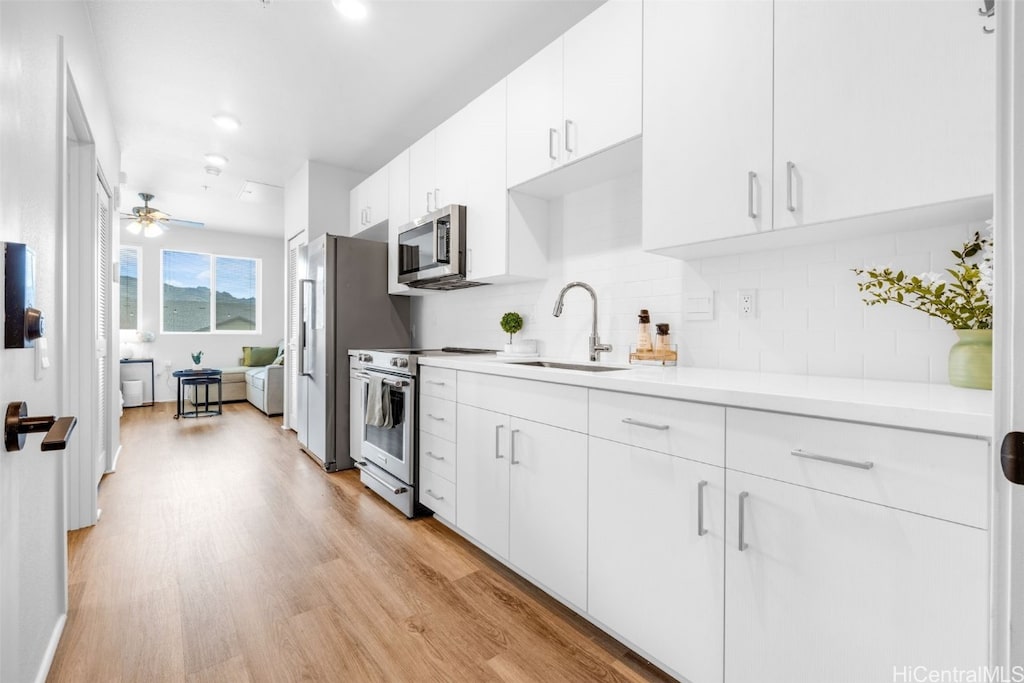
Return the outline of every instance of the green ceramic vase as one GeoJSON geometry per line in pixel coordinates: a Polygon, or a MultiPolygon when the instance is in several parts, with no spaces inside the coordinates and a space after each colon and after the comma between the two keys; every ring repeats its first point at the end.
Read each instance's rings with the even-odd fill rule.
{"type": "Polygon", "coordinates": [[[992,389],[992,329],[975,330],[966,328],[965,330],[955,330],[959,340],[951,347],[948,360],[948,371],[950,384],[964,388],[992,389]]]}

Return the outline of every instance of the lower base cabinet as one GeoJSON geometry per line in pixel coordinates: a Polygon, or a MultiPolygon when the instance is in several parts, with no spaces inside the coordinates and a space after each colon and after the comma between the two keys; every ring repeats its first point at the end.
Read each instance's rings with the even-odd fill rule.
{"type": "Polygon", "coordinates": [[[799,683],[888,681],[910,679],[902,673],[921,665],[932,671],[974,669],[987,664],[988,618],[987,534],[984,530],[731,470],[727,471],[725,586],[725,682],[776,681],[799,683]]]}
{"type": "MultiPolygon", "coordinates": [[[[723,590],[725,521],[724,517],[725,469],[593,437],[589,441],[590,496],[589,501],[589,589],[588,612],[597,620],[682,676],[696,683],[722,681],[723,654],[723,590]]],[[[748,681],[774,679],[756,676],[748,681]]]]}

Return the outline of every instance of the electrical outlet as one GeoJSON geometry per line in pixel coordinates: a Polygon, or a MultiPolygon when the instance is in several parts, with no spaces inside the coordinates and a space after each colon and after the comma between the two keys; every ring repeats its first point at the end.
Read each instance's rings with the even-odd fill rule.
{"type": "Polygon", "coordinates": [[[756,298],[756,290],[750,289],[745,290],[739,290],[737,302],[738,317],[741,319],[753,319],[757,317],[756,298]]]}

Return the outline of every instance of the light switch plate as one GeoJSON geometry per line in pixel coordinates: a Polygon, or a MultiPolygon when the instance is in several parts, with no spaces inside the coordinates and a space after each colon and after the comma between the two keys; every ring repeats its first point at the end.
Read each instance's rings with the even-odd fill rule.
{"type": "Polygon", "coordinates": [[[686,320],[695,321],[708,321],[714,319],[714,292],[709,292],[698,295],[685,295],[684,314],[686,320]]]}

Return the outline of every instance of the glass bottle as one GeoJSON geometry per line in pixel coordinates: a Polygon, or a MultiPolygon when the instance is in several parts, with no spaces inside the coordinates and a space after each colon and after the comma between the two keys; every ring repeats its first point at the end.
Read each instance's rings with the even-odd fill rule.
{"type": "Polygon", "coordinates": [[[648,309],[641,309],[639,316],[639,324],[637,340],[637,352],[650,352],[653,350],[650,329],[650,318],[648,309]]]}
{"type": "Polygon", "coordinates": [[[656,353],[663,353],[669,351],[671,346],[671,340],[668,323],[660,323],[656,325],[656,337],[654,349],[656,353]]]}

